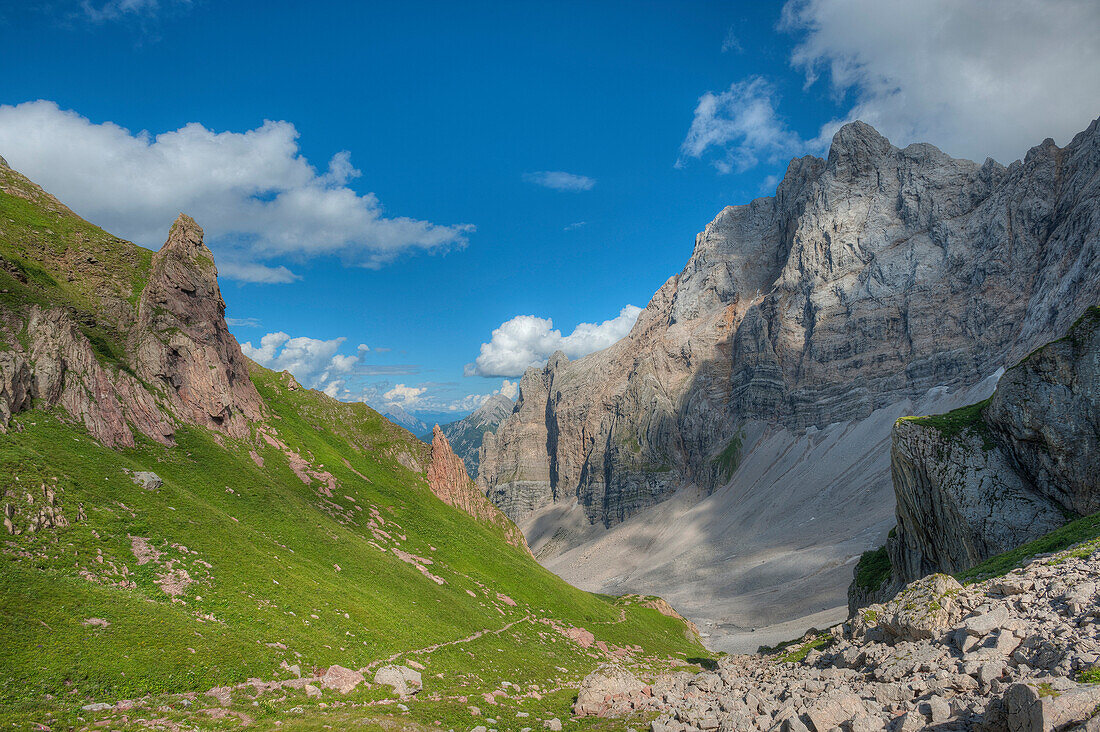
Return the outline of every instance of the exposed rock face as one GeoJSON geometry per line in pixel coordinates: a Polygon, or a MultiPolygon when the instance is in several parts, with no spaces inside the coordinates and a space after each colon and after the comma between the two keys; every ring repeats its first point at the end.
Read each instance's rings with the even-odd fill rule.
{"type": "Polygon", "coordinates": [[[527,546],[522,534],[510,520],[479,491],[467,473],[463,462],[453,451],[441,428],[437,424],[433,431],[431,450],[431,461],[426,472],[428,483],[434,494],[444,502],[480,520],[495,524],[503,529],[508,543],[526,550],[527,546]]]}
{"type": "Polygon", "coordinates": [[[511,415],[515,405],[512,400],[501,394],[494,394],[480,407],[462,420],[442,425],[441,429],[449,441],[455,453],[461,457],[470,475],[477,476],[479,469],[479,452],[485,433],[495,433],[501,422],[511,415]]]}
{"type": "Polygon", "coordinates": [[[45,407],[59,406],[83,424],[93,437],[108,446],[133,446],[134,438],[131,426],[152,439],[170,445],[173,429],[169,419],[141,383],[131,373],[100,363],[88,340],[64,310],[57,308],[46,310],[33,305],[26,321],[26,334],[29,352],[9,351],[6,359],[0,361],[0,371],[5,377],[5,386],[0,392],[0,410],[5,426],[11,415],[32,405],[28,395],[45,407]]]}
{"type": "Polygon", "coordinates": [[[1009,446],[1014,460],[1038,491],[1074,513],[1086,515],[1100,511],[1100,307],[1092,307],[1070,330],[1066,336],[1036,351],[1004,374],[985,413],[999,443],[1009,446]]]}
{"type": "Polygon", "coordinates": [[[847,124],[836,134],[827,160],[809,156],[792,161],[774,196],[723,210],[698,237],[688,266],[659,289],[625,340],[571,363],[559,355],[523,376],[516,410],[482,446],[479,483],[509,516],[518,520],[555,501],[578,500],[591,522],[614,524],[690,483],[709,489],[727,483],[736,467],[739,430],[751,419],[796,430],[864,417],[878,408],[919,397],[935,387],[968,387],[1065,330],[1100,294],[1100,216],[1096,216],[1100,137],[1096,121],[1063,149],[1048,140],[1010,166],[953,159],[926,143],[898,149],[864,123],[847,124]]]}
{"type": "Polygon", "coordinates": [[[1034,491],[1026,480],[1015,471],[1007,454],[984,441],[981,435],[969,430],[949,437],[936,428],[902,420],[894,429],[891,466],[897,499],[898,534],[887,542],[896,578],[910,581],[933,572],[959,572],[1049,532],[1066,522],[1057,504],[1034,491]]]}
{"type": "Polygon", "coordinates": [[[887,543],[895,580],[905,582],[935,571],[957,572],[1048,533],[1075,514],[1089,514],[1100,510],[1100,308],[1092,307],[1063,337],[1035,351],[1004,374],[987,405],[977,405],[939,417],[900,420],[893,432],[892,470],[897,503],[898,532],[887,543]]]}
{"type": "Polygon", "coordinates": [[[217,272],[211,251],[203,244],[203,230],[188,216],[181,214],[172,226],[166,243],[154,257],[148,283],[142,293],[132,347],[138,373],[149,382],[163,387],[165,395],[182,418],[191,423],[224,432],[234,437],[249,437],[249,423],[261,418],[262,402],[248,375],[247,363],[236,341],[229,332],[224,318],[225,306],[217,281],[217,272]]]}

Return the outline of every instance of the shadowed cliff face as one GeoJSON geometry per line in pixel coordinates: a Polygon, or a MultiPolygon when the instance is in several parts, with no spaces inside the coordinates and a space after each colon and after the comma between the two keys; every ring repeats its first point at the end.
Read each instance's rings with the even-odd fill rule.
{"type": "Polygon", "coordinates": [[[613,525],[690,483],[709,490],[728,482],[740,460],[742,427],[753,420],[798,431],[865,417],[874,410],[921,396],[936,387],[967,388],[1062,332],[1100,295],[1100,215],[1096,215],[1100,142],[1096,122],[1063,149],[1047,141],[1010,166],[953,159],[926,143],[897,149],[868,125],[856,122],[838,131],[826,160],[810,156],[793,160],[774,196],[724,210],[699,234],[689,264],[655,294],[628,337],[607,349],[570,363],[561,354],[523,376],[516,410],[482,446],[479,485],[516,521],[554,502],[578,500],[590,522],[613,525]]]}
{"type": "Polygon", "coordinates": [[[898,530],[887,543],[896,586],[934,572],[958,572],[1048,533],[1067,521],[1067,517],[1092,514],[1100,510],[1100,308],[1091,307],[1064,337],[1040,348],[1005,373],[989,401],[953,413],[898,422],[893,432],[892,471],[897,503],[898,530]]]}

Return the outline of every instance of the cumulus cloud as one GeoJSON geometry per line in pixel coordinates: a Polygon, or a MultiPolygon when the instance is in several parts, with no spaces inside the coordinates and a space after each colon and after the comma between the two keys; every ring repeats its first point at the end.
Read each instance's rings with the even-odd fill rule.
{"type": "Polygon", "coordinates": [[[242,352],[251,359],[268,368],[278,371],[287,370],[307,387],[320,389],[335,397],[344,386],[346,378],[360,361],[363,351],[358,352],[355,356],[341,355],[338,351],[347,338],[341,337],[329,340],[324,340],[307,337],[293,337],[280,331],[266,334],[260,340],[258,348],[249,341],[241,344],[242,352]]]}
{"type": "Polygon", "coordinates": [[[928,140],[952,154],[982,160],[989,155],[1009,163],[1048,136],[1064,144],[1100,113],[1100,4],[1092,0],[986,0],[960,3],[953,0],[929,0],[919,3],[876,0],[795,0],[784,7],[783,27],[804,35],[791,56],[792,65],[804,71],[809,85],[825,74],[836,94],[849,94],[855,102],[846,115],[823,126],[822,138],[827,140],[841,123],[857,118],[869,122],[897,144],[928,140]]]}
{"type": "Polygon", "coordinates": [[[544,187],[562,191],[584,191],[592,189],[596,182],[592,177],[560,171],[539,171],[537,172],[524,174],[524,180],[544,187]]]}
{"type": "Polygon", "coordinates": [[[981,0],[977,2],[881,0],[792,0],[784,6],[780,27],[798,38],[789,63],[805,75],[806,87],[825,82],[845,111],[824,124],[816,136],[802,140],[777,112],[778,100],[773,84],[758,76],[735,83],[726,92],[709,92],[701,97],[677,164],[716,150],[715,166],[721,171],[744,170],[762,162],[805,152],[823,152],[840,124],[859,118],[873,125],[896,145],[929,141],[953,155],[979,160],[990,156],[1007,163],[1022,156],[1028,148],[1051,136],[1062,145],[1100,113],[1100,43],[1100,5],[1093,0],[981,0]]]}
{"type": "Polygon", "coordinates": [[[518,398],[519,392],[519,385],[517,381],[511,381],[507,379],[503,379],[501,387],[496,392],[514,401],[518,398]]]}
{"type": "Polygon", "coordinates": [[[756,166],[763,157],[770,162],[789,157],[799,151],[804,144],[798,135],[792,132],[777,111],[778,97],[774,86],[762,77],[753,77],[745,81],[732,84],[729,90],[717,93],[709,92],[700,97],[690,129],[681,146],[677,167],[682,167],[686,158],[700,158],[711,147],[725,151],[711,162],[720,172],[743,171],[756,166]]]}
{"type": "Polygon", "coordinates": [[[563,336],[560,330],[554,329],[551,319],[528,315],[516,316],[493,330],[490,342],[482,344],[476,361],[465,366],[465,374],[492,377],[513,377],[521,375],[527,368],[544,364],[553,352],[561,349],[571,360],[607,347],[629,334],[642,309],[629,304],[620,311],[618,316],[598,324],[580,323],[569,336],[563,336]]]}
{"type": "Polygon", "coordinates": [[[397,384],[382,395],[384,400],[389,403],[402,405],[407,408],[417,403],[422,395],[428,390],[424,387],[410,387],[403,384],[397,384]]]}
{"type": "Polygon", "coordinates": [[[359,174],[346,151],[335,154],[321,173],[300,154],[294,124],[272,120],[245,132],[216,132],[196,123],[155,135],[143,131],[134,133],[110,122],[97,124],[48,100],[14,105],[0,105],[0,150],[10,163],[86,217],[110,231],[153,248],[159,247],[178,211],[186,211],[203,225],[224,275],[238,280],[273,283],[288,282],[298,277],[289,268],[269,260],[283,258],[293,262],[326,255],[339,257],[346,265],[377,267],[410,250],[437,250],[464,246],[472,225],[444,226],[406,217],[386,217],[375,194],[360,195],[345,184],[359,174]]]}

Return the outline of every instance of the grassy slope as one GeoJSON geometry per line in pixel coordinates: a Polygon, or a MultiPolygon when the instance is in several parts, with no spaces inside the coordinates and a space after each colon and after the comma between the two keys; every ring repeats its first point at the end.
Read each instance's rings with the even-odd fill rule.
{"type": "Polygon", "coordinates": [[[25,177],[0,164],[0,305],[20,309],[32,304],[63,307],[71,312],[99,355],[108,361],[118,363],[124,351],[124,332],[128,324],[126,311],[134,309],[147,278],[153,252],[113,236],[81,218],[25,177]]]}
{"type": "MultiPolygon", "coordinates": [[[[39,485],[56,485],[62,510],[72,521],[81,502],[88,518],[67,528],[6,538],[0,560],[0,713],[0,722],[37,718],[44,694],[56,695],[53,712],[62,716],[91,700],[109,702],[159,693],[201,691],[253,677],[279,679],[281,660],[307,669],[335,663],[355,669],[391,655],[454,640],[531,615],[584,626],[609,644],[642,644],[651,655],[698,655],[702,650],[685,638],[683,625],[652,610],[576,590],[503,541],[497,531],[436,500],[419,476],[386,456],[415,448],[414,440],[362,405],[341,405],[316,392],[285,390],[274,373],[257,368],[253,378],[274,413],[279,437],[332,472],[340,483],[330,505],[293,473],[279,449],[261,448],[262,470],[249,457],[250,444],[218,444],[202,429],[182,429],[175,449],[148,443],[121,452],[103,448],[54,416],[35,411],[19,416],[17,429],[0,438],[0,476],[7,500],[21,499],[28,489],[41,502],[39,485]],[[195,580],[175,602],[155,584],[158,566],[136,564],[130,536],[148,537],[153,547],[181,560],[195,580]],[[434,560],[431,571],[447,582],[440,586],[394,555],[374,547],[367,524],[373,506],[402,550],[434,560]],[[125,565],[136,589],[109,587],[80,577],[82,569],[111,582],[122,578],[106,568],[125,565]],[[160,490],[148,491],[133,483],[123,469],[154,471],[165,480],[160,490]],[[108,629],[86,627],[81,622],[92,617],[110,621],[108,629]],[[361,413],[362,419],[331,419],[331,413],[361,413]],[[517,601],[515,608],[497,599],[498,591],[517,601]]],[[[445,678],[426,677],[426,691],[471,695],[494,690],[502,680],[546,686],[555,677],[574,685],[598,660],[544,626],[523,621],[506,635],[482,638],[480,652],[467,653],[477,645],[448,647],[421,661],[445,678]]]]}
{"type": "MultiPolygon", "coordinates": [[[[258,367],[252,373],[280,439],[339,483],[331,499],[299,480],[280,448],[228,441],[196,428],[180,428],[173,449],[142,440],[134,449],[112,450],[98,446],[59,412],[24,412],[0,438],[0,485],[20,527],[43,504],[43,485],[51,488],[71,526],[0,538],[0,726],[23,728],[32,720],[65,727],[76,722],[81,704],[150,696],[167,701],[160,714],[183,722],[198,715],[204,725],[236,725],[235,718],[216,722],[195,710],[215,703],[201,691],[251,678],[288,678],[280,663],[298,664],[304,672],[336,663],[352,668],[516,623],[506,631],[414,656],[424,666],[425,689],[407,715],[422,721],[470,725],[464,698],[499,689],[500,681],[562,689],[539,700],[501,700],[501,706],[524,705],[533,713],[564,717],[578,680],[602,659],[535,619],[585,627],[608,644],[644,646],[650,667],[706,652],[686,636],[683,624],[636,603],[577,591],[504,542],[498,529],[481,524],[433,497],[420,474],[401,465],[427,460],[426,447],[364,405],[340,404],[317,392],[287,389],[281,376],[258,367]],[[173,599],[156,582],[173,559],[194,581],[173,599]],[[391,547],[430,559],[441,586],[396,556],[391,547]],[[165,484],[153,492],[136,485],[124,470],[157,472],[165,484]],[[161,555],[157,561],[138,565],[131,537],[144,537],[161,555]],[[381,515],[389,540],[371,533],[371,509],[381,515]],[[201,692],[190,708],[168,694],[201,692]],[[110,622],[106,628],[83,624],[92,617],[110,622]],[[88,518],[75,521],[81,503],[88,518]],[[255,448],[263,468],[248,454],[255,448]]],[[[34,303],[64,307],[74,314],[105,360],[122,360],[127,317],[147,276],[151,254],[83,221],[17,174],[0,167],[0,290],[0,303],[19,311],[34,303]]],[[[279,720],[305,728],[344,723],[348,711],[326,693],[324,706],[296,691],[243,708],[263,727],[279,720]]],[[[389,696],[378,687],[339,700],[365,705],[389,696]]]]}

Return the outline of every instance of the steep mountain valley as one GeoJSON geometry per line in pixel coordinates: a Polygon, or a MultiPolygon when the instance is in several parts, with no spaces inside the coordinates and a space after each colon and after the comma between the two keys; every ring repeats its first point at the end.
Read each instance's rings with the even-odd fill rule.
{"type": "Polygon", "coordinates": [[[1100,194],[1100,120],[1062,147],[1047,140],[1007,167],[952,158],[928,144],[896,148],[869,125],[853,121],[837,131],[827,157],[795,158],[772,196],[723,209],[698,237],[689,263],[656,293],[624,340],[571,362],[562,352],[524,373],[515,402],[497,393],[469,417],[419,438],[361,402],[342,402],[249,360],[227,327],[215,260],[199,223],[181,213],[156,254],[102,231],[0,159],[0,471],[4,520],[0,557],[0,727],[16,729],[431,729],[474,730],[649,729],[653,731],[1100,730],[1100,194]]]}

